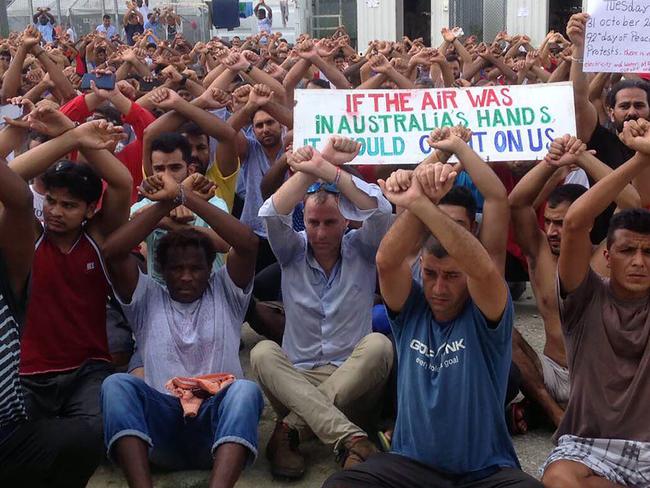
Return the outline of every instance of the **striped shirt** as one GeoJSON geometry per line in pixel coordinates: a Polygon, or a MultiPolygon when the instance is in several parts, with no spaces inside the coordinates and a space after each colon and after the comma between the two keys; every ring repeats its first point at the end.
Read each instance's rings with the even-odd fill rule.
{"type": "Polygon", "coordinates": [[[26,420],[27,416],[18,372],[20,348],[19,337],[19,327],[15,317],[16,308],[12,292],[7,279],[7,275],[3,259],[0,255],[0,427],[26,420]]]}

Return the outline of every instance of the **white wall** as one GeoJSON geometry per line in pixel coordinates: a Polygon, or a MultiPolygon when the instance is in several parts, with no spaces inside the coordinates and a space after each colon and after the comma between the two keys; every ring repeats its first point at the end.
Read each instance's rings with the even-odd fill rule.
{"type": "Polygon", "coordinates": [[[431,0],[431,34],[432,46],[438,47],[442,43],[441,29],[445,27],[449,27],[449,0],[431,0]]]}
{"type": "Polygon", "coordinates": [[[403,5],[401,0],[379,0],[379,8],[369,8],[366,3],[366,0],[357,0],[357,23],[358,51],[364,52],[369,42],[373,40],[396,40],[401,39],[403,28],[403,5]]]}
{"type": "Polygon", "coordinates": [[[508,0],[507,7],[507,15],[506,30],[510,35],[521,34],[525,34],[531,37],[532,45],[539,45],[544,39],[548,31],[548,0],[508,0]]]}

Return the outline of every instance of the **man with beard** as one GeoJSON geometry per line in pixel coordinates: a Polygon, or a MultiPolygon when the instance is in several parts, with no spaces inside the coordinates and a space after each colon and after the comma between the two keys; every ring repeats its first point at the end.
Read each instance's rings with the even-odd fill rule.
{"type": "MultiPolygon", "coordinates": [[[[228,251],[229,245],[212,230],[205,221],[182,205],[173,209],[168,216],[161,219],[156,229],[148,235],[145,241],[148,255],[147,264],[148,274],[160,284],[165,284],[160,270],[156,266],[155,256],[159,240],[169,231],[193,228],[209,238],[218,253],[224,253],[228,251]]],[[[175,133],[163,133],[154,140],[151,145],[151,155],[153,175],[170,175],[179,185],[189,176],[189,164],[192,158],[190,145],[183,135],[175,133]]],[[[154,203],[146,198],[144,198],[131,207],[131,218],[154,203]]],[[[224,200],[216,196],[212,196],[208,202],[228,213],[228,208],[224,200]]],[[[213,263],[213,269],[216,270],[224,264],[222,255],[218,254],[213,263]]]]}
{"type": "MultiPolygon", "coordinates": [[[[567,26],[567,34],[573,45],[573,53],[570,77],[574,88],[577,131],[578,138],[587,142],[587,147],[596,151],[599,158],[614,170],[634,155],[634,151],[627,147],[616,135],[622,131],[624,122],[641,118],[648,119],[650,115],[650,84],[642,80],[628,79],[616,83],[608,93],[606,99],[609,121],[615,130],[613,131],[599,124],[597,109],[589,99],[588,89],[589,81],[582,67],[584,51],[586,23],[589,17],[585,12],[571,16],[567,26]]],[[[604,239],[614,209],[611,205],[596,221],[591,233],[593,243],[598,243],[604,239]]],[[[639,191],[643,207],[650,204],[650,170],[646,170],[636,177],[634,184],[639,191]]]]}
{"type": "MultiPolygon", "coordinates": [[[[563,178],[574,164],[585,170],[591,180],[598,181],[613,171],[588,151],[582,141],[567,135],[553,141],[546,158],[524,176],[510,194],[509,198],[515,238],[526,258],[531,283],[539,311],[544,323],[546,341],[542,355],[538,355],[515,328],[513,332],[513,360],[521,371],[523,393],[542,408],[545,414],[556,427],[560,424],[569,396],[569,375],[555,287],[557,265],[562,237],[564,218],[571,204],[587,191],[583,185],[562,184],[549,193],[544,213],[544,230],[539,228],[534,201],[539,200],[547,181],[563,178]]],[[[639,205],[638,194],[632,186],[628,185],[614,201],[620,209],[633,208],[639,205]]],[[[513,426],[518,434],[528,430],[521,405],[515,405],[513,426]]],[[[594,260],[597,260],[599,247],[594,247],[594,260]]]]}
{"type": "Polygon", "coordinates": [[[284,153],[283,136],[283,126],[267,111],[265,106],[271,102],[274,94],[267,86],[257,85],[251,90],[248,100],[245,105],[231,116],[227,123],[237,132],[238,153],[241,163],[241,175],[245,182],[245,198],[241,218],[242,222],[252,227],[253,231],[260,237],[260,244],[258,253],[256,271],[260,270],[276,261],[267,239],[267,235],[262,218],[257,215],[264,201],[262,195],[260,186],[263,177],[276,160],[284,153]],[[253,137],[246,136],[242,129],[252,121],[253,137]]]}
{"type": "Polygon", "coordinates": [[[630,181],[650,167],[650,122],[640,119],[627,122],[621,136],[626,145],[636,151],[635,155],[574,202],[565,217],[564,232],[558,264],[557,293],[571,379],[571,388],[568,407],[554,438],[557,444],[543,468],[543,485],[550,488],[597,487],[647,487],[650,470],[650,431],[647,419],[647,406],[650,402],[650,389],[647,381],[650,363],[650,320],[648,303],[650,295],[650,212],[644,209],[629,209],[615,215],[610,222],[605,255],[610,273],[609,279],[599,276],[590,265],[591,242],[588,235],[595,218],[630,181]]]}

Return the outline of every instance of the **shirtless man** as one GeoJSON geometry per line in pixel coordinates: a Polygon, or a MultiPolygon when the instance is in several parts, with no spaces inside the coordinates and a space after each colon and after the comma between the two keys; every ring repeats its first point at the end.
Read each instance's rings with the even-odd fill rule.
{"type": "MultiPolygon", "coordinates": [[[[544,322],[546,341],[542,356],[536,353],[516,329],[513,333],[513,360],[521,371],[523,393],[541,407],[556,427],[561,421],[569,394],[569,377],[564,343],[561,330],[555,286],[557,265],[562,235],[563,219],[571,204],[587,190],[583,186],[570,184],[561,185],[550,192],[544,214],[544,230],[540,229],[535,210],[535,201],[545,199],[540,197],[548,180],[561,181],[571,165],[576,165],[583,169],[591,179],[598,181],[611,172],[610,168],[586,150],[586,146],[578,139],[566,135],[553,141],[547,157],[522,178],[509,197],[515,237],[527,260],[531,284],[538,308],[544,322]]],[[[617,196],[616,203],[620,209],[639,207],[639,196],[635,189],[630,184],[617,196]]],[[[517,423],[522,434],[527,427],[521,420],[517,423]]],[[[598,262],[600,255],[595,251],[592,259],[598,262]]]]}

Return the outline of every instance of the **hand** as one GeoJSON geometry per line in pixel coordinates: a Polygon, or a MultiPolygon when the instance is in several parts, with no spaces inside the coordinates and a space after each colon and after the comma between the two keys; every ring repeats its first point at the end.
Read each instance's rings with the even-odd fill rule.
{"type": "Polygon", "coordinates": [[[250,94],[252,90],[252,86],[247,84],[239,87],[233,91],[233,97],[236,103],[241,104],[247,104],[250,94]]]}
{"type": "Polygon", "coordinates": [[[199,97],[204,103],[203,109],[220,109],[226,107],[231,100],[231,95],[224,90],[217,88],[209,88],[199,97]]]}
{"type": "Polygon", "coordinates": [[[422,164],[417,167],[414,172],[414,177],[419,183],[423,192],[433,203],[437,204],[452,188],[456,177],[458,173],[454,165],[437,162],[432,164],[422,164]]]}
{"type": "Polygon", "coordinates": [[[224,66],[229,69],[233,71],[242,71],[248,68],[251,62],[246,59],[241,53],[232,52],[221,61],[224,66]]]}
{"type": "Polygon", "coordinates": [[[418,65],[422,65],[428,67],[432,64],[431,57],[431,51],[428,47],[424,49],[420,49],[410,58],[409,63],[411,66],[418,65]]]}
{"type": "Polygon", "coordinates": [[[21,41],[21,45],[25,47],[27,51],[31,51],[35,46],[39,44],[41,40],[41,36],[39,31],[35,26],[29,25],[23,32],[21,41]]]}
{"type": "Polygon", "coordinates": [[[387,74],[394,68],[390,64],[386,57],[382,54],[376,54],[371,57],[368,62],[371,67],[373,71],[383,74],[387,74]]]}
{"type": "Polygon", "coordinates": [[[75,125],[67,116],[60,112],[56,106],[52,105],[45,105],[35,108],[27,117],[30,129],[54,138],[70,130],[74,129],[75,125]]]}
{"type": "Polygon", "coordinates": [[[183,80],[182,76],[174,66],[170,65],[166,67],[161,71],[162,77],[171,81],[174,83],[179,83],[183,80]]]}
{"type": "MultiPolygon", "coordinates": [[[[125,80],[121,80],[116,83],[116,87],[119,92],[126,97],[131,100],[135,100],[137,95],[136,88],[132,84],[125,80]]],[[[153,81],[152,77],[149,81],[153,81]]]]}
{"type": "Polygon", "coordinates": [[[377,46],[378,52],[383,55],[387,57],[391,54],[393,47],[391,42],[385,41],[380,41],[377,46]]]}
{"type": "Polygon", "coordinates": [[[261,60],[261,56],[252,51],[248,50],[245,50],[241,53],[245,59],[250,63],[257,65],[261,60]]]}
{"type": "Polygon", "coordinates": [[[331,164],[323,158],[321,154],[311,146],[305,146],[290,154],[287,158],[287,162],[291,169],[295,172],[299,171],[316,177],[317,178],[326,179],[323,170],[331,164]]]}
{"type": "Polygon", "coordinates": [[[150,99],[154,105],[164,110],[173,110],[180,102],[181,104],[183,100],[177,92],[164,87],[160,87],[153,90],[150,95],[150,99]]]}
{"type": "Polygon", "coordinates": [[[193,212],[186,207],[181,205],[172,210],[169,215],[172,220],[178,224],[185,225],[191,224],[195,221],[196,217],[193,212]]]}
{"type": "Polygon", "coordinates": [[[391,184],[390,189],[387,185],[387,182],[381,179],[377,181],[384,194],[389,201],[397,206],[409,209],[411,204],[424,195],[421,185],[417,178],[412,177],[410,184],[407,189],[403,189],[401,185],[391,184]]]}
{"type": "Polygon", "coordinates": [[[272,101],[274,93],[267,85],[263,84],[256,84],[253,88],[249,95],[248,102],[253,104],[258,107],[262,107],[266,105],[272,101]]]}
{"type": "Polygon", "coordinates": [[[584,46],[586,26],[587,21],[589,18],[589,14],[585,13],[578,13],[571,16],[567,25],[567,34],[571,42],[578,48],[583,48],[584,46]]]}
{"type": "Polygon", "coordinates": [[[166,174],[154,175],[147,178],[143,181],[139,189],[140,194],[152,201],[172,201],[177,198],[180,193],[180,185],[170,176],[166,174]]]}
{"type": "Polygon", "coordinates": [[[536,51],[529,51],[526,55],[525,66],[527,69],[531,69],[534,66],[539,63],[539,51],[535,50],[536,51]]]}
{"type": "Polygon", "coordinates": [[[75,140],[81,148],[101,150],[112,148],[114,144],[127,137],[121,126],[116,126],[104,120],[98,120],[85,123],[72,130],[75,136],[75,140]]]}
{"type": "Polygon", "coordinates": [[[406,75],[407,72],[409,68],[408,63],[405,59],[397,57],[390,60],[390,63],[393,68],[398,72],[404,75],[406,75]]]}
{"type": "Polygon", "coordinates": [[[298,55],[302,58],[311,61],[319,56],[318,52],[315,46],[313,41],[310,39],[308,39],[297,45],[298,55]]]}
{"type": "Polygon", "coordinates": [[[192,192],[201,198],[207,201],[214,196],[214,193],[216,188],[215,184],[199,173],[194,173],[186,178],[181,184],[186,192],[192,192]]]}
{"type": "Polygon", "coordinates": [[[556,167],[569,166],[577,164],[577,160],[580,154],[586,150],[586,145],[579,139],[574,136],[567,135],[554,139],[551,144],[548,152],[544,159],[546,163],[556,167]]]}
{"type": "Polygon", "coordinates": [[[361,148],[361,144],[349,138],[342,136],[331,136],[321,154],[324,159],[337,166],[340,166],[355,159],[361,148]]]}
{"type": "Polygon", "coordinates": [[[461,137],[455,133],[454,133],[448,128],[439,128],[432,131],[427,141],[430,147],[441,150],[448,153],[455,153],[465,143],[461,137]]]}
{"type": "Polygon", "coordinates": [[[449,42],[447,43],[452,43],[456,40],[456,36],[454,32],[445,26],[441,31],[444,41],[449,42]]]}
{"type": "Polygon", "coordinates": [[[397,192],[406,191],[411,185],[411,183],[414,172],[413,170],[406,170],[400,169],[393,172],[385,182],[386,189],[391,192],[397,192]]]}
{"type": "Polygon", "coordinates": [[[639,119],[637,120],[631,120],[624,123],[624,128],[619,137],[624,144],[634,150],[646,154],[650,154],[650,123],[644,119],[639,119]]]}

